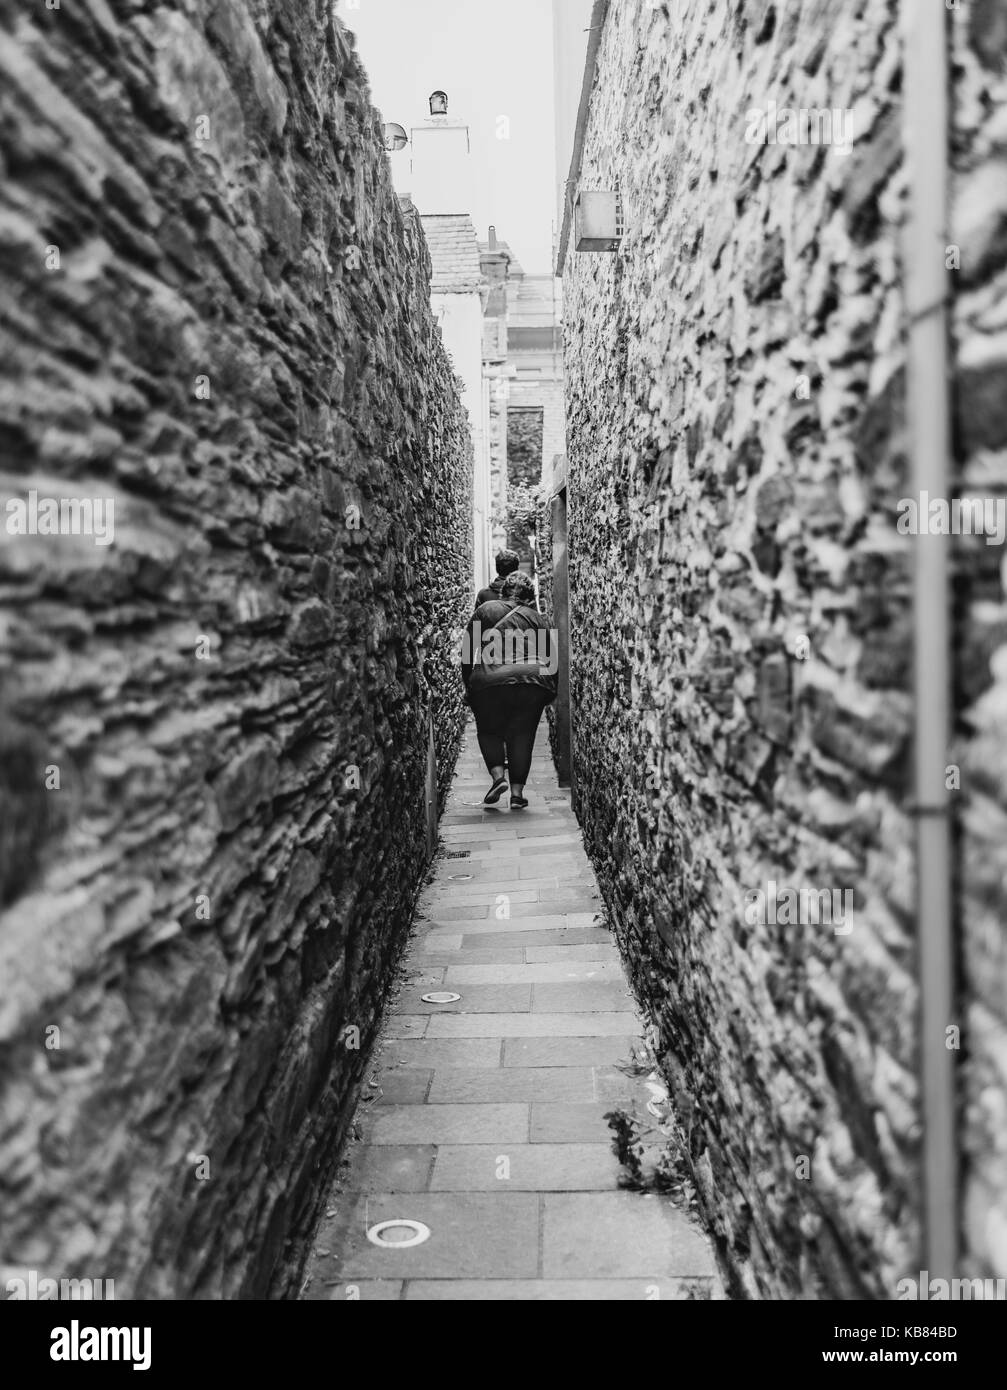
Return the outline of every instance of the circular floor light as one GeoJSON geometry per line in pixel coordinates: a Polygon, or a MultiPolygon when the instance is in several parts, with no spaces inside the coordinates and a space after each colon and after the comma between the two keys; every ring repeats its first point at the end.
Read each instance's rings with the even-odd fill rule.
{"type": "Polygon", "coordinates": [[[430,1228],[420,1222],[410,1219],[401,1218],[378,1223],[367,1230],[367,1237],[370,1242],[382,1248],[394,1248],[398,1249],[414,1247],[426,1241],[431,1233],[430,1228]]]}
{"type": "Polygon", "coordinates": [[[446,991],[427,993],[421,996],[422,1001],[430,1003],[439,1004],[454,1002],[460,1000],[461,996],[457,993],[446,991]]]}

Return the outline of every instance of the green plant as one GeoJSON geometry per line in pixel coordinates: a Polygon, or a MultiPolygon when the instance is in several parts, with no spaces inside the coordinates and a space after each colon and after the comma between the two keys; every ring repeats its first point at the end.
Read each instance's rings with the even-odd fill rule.
{"type": "Polygon", "coordinates": [[[624,1172],[620,1175],[619,1186],[635,1190],[646,1190],[647,1184],[642,1166],[643,1148],[639,1133],[639,1122],[636,1116],[621,1107],[606,1113],[604,1117],[613,1133],[613,1149],[624,1172]]]}
{"type": "Polygon", "coordinates": [[[653,1192],[668,1196],[676,1205],[687,1211],[695,1210],[697,1201],[687,1136],[681,1125],[657,1071],[654,1055],[648,1043],[641,1041],[634,1045],[630,1058],[616,1066],[626,1075],[642,1081],[652,1096],[642,1113],[635,1101],[614,1108],[604,1116],[613,1134],[613,1150],[623,1170],[619,1180],[620,1186],[631,1190],[653,1192]]]}
{"type": "Polygon", "coordinates": [[[528,535],[534,533],[542,504],[539,485],[512,482],[508,485],[506,505],[494,504],[491,518],[494,524],[505,527],[510,544],[526,542],[528,535]]]}

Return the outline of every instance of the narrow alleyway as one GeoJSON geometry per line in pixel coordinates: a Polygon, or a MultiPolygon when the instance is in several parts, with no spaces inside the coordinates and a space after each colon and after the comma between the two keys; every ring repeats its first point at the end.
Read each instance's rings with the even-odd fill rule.
{"type": "MultiPolygon", "coordinates": [[[[722,1297],[709,1243],[690,1217],[663,1195],[618,1189],[619,1170],[605,1113],[634,1103],[643,1114],[649,1094],[645,1080],[619,1069],[642,1044],[642,1030],[611,934],[600,925],[598,893],[567,792],[557,787],[544,726],[540,727],[526,812],[480,806],[488,782],[470,724],[441,828],[442,846],[406,956],[404,985],[390,1008],[371,1074],[373,1100],[361,1103],[347,1162],[328,1203],[302,1291],[308,1299],[666,1299],[722,1297]],[[421,1243],[378,1246],[367,1237],[376,1224],[401,1220],[422,1223],[431,1232],[421,1243]],[[423,994],[457,993],[456,1002],[423,1002],[423,994]]],[[[385,1237],[402,1243],[414,1234],[402,1226],[385,1237]]]]}

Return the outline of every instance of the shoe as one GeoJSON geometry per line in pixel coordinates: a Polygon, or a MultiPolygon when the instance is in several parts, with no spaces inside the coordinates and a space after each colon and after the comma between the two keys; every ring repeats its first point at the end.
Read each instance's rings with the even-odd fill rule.
{"type": "Polygon", "coordinates": [[[506,779],[502,778],[494,782],[492,786],[483,799],[483,805],[493,805],[499,800],[508,785],[506,779]]]}
{"type": "Polygon", "coordinates": [[[516,796],[512,794],[510,800],[510,807],[512,810],[525,809],[528,805],[528,801],[525,797],[516,796]]]}

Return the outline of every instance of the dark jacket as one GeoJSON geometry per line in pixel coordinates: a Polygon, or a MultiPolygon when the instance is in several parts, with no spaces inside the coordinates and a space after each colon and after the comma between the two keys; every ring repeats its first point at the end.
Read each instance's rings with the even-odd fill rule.
{"type": "Polygon", "coordinates": [[[558,657],[555,633],[549,629],[544,617],[531,607],[508,600],[495,599],[478,606],[467,627],[469,662],[462,662],[462,678],[469,696],[484,690],[510,685],[529,684],[543,689],[549,703],[556,698],[558,657]]]}
{"type": "Polygon", "coordinates": [[[476,608],[487,602],[500,598],[503,585],[507,576],[502,576],[498,575],[489,586],[479,591],[476,598],[476,608]]]}

